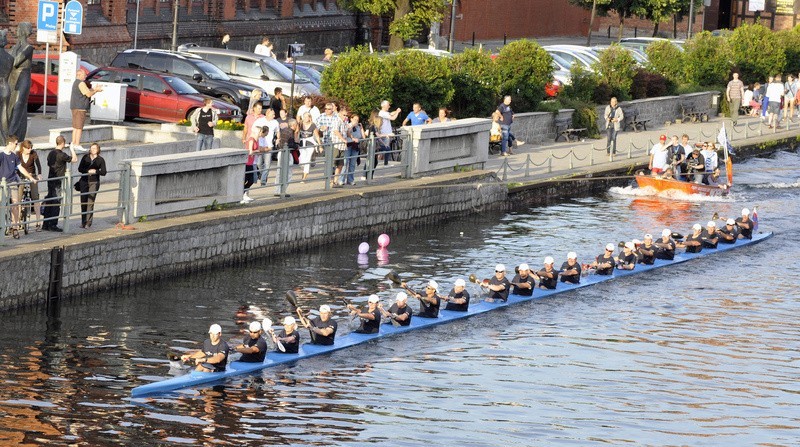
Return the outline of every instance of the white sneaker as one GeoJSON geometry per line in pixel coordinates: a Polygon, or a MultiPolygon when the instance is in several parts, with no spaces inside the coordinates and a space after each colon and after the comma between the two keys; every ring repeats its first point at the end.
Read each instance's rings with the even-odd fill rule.
{"type": "Polygon", "coordinates": [[[247,204],[253,201],[255,199],[253,199],[250,197],[249,197],[248,193],[244,193],[243,196],[242,201],[241,199],[240,204],[247,204]]]}
{"type": "Polygon", "coordinates": [[[74,147],[73,145],[73,149],[76,153],[84,153],[89,152],[80,145],[75,145],[74,147]]]}

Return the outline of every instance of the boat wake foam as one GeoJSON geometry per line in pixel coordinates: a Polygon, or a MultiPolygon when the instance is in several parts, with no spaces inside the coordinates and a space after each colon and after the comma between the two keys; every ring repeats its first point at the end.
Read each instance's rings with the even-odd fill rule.
{"type": "Polygon", "coordinates": [[[793,189],[800,188],[800,179],[792,183],[782,182],[762,183],[744,185],[750,188],[761,189],[793,189]]]}
{"type": "Polygon", "coordinates": [[[648,186],[643,188],[630,186],[624,187],[611,187],[608,191],[612,193],[625,196],[646,197],[657,197],[690,202],[725,202],[734,200],[732,192],[727,196],[710,196],[699,194],[689,194],[676,190],[666,190],[660,192],[653,188],[648,186]]]}

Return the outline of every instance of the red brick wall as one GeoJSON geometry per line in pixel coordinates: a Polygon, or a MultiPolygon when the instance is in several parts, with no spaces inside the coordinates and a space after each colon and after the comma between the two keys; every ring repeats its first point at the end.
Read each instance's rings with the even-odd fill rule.
{"type": "MultiPolygon", "coordinates": [[[[624,37],[633,37],[636,28],[639,37],[648,37],[652,36],[654,25],[652,21],[640,18],[632,17],[624,19],[624,37]]],[[[612,13],[605,17],[595,17],[595,23],[594,30],[598,32],[607,32],[609,24],[611,27],[611,37],[614,38],[618,35],[619,23],[619,18],[617,14],[612,13]]],[[[688,17],[677,23],[677,39],[685,39],[688,25],[688,17]]],[[[667,33],[670,38],[673,36],[673,21],[669,20],[659,24],[659,33],[667,33]]],[[[701,32],[703,28],[701,23],[703,19],[701,10],[697,14],[693,24],[693,34],[701,32]]],[[[710,28],[715,29],[716,27],[710,28]]]]}
{"type": "MultiPolygon", "coordinates": [[[[471,40],[473,31],[477,40],[502,39],[505,33],[510,38],[554,36],[570,36],[585,35],[587,31],[589,14],[586,10],[571,5],[568,0],[461,0],[457,13],[464,17],[456,21],[456,39],[462,41],[471,40]]],[[[449,11],[442,26],[441,35],[449,35],[449,11]]]]}

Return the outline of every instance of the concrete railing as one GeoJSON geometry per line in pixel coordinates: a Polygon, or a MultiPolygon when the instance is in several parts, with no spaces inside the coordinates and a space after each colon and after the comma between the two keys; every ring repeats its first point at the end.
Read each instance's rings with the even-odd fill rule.
{"type": "Polygon", "coordinates": [[[130,204],[124,216],[126,222],[145,216],[186,213],[203,209],[215,201],[220,204],[239,202],[243,193],[243,181],[247,151],[240,149],[214,149],[195,153],[165,155],[128,160],[120,164],[121,168],[129,170],[129,180],[120,184],[127,184],[127,199],[130,204]]]}
{"type": "MultiPolygon", "coordinates": [[[[637,120],[647,121],[647,127],[654,128],[664,126],[666,122],[682,118],[682,105],[699,114],[704,114],[710,118],[717,116],[719,92],[715,91],[686,94],[677,96],[669,96],[620,102],[620,108],[629,113],[637,111],[637,120]]],[[[605,127],[604,111],[606,106],[597,106],[598,128],[602,131],[605,127]]],[[[624,121],[628,122],[631,116],[626,116],[624,121]]]]}
{"type": "Polygon", "coordinates": [[[487,119],[469,118],[452,122],[415,126],[405,126],[401,131],[410,135],[412,147],[411,156],[411,175],[427,175],[451,170],[457,166],[470,166],[482,169],[488,158],[489,132],[491,127],[491,121],[487,119]]]}

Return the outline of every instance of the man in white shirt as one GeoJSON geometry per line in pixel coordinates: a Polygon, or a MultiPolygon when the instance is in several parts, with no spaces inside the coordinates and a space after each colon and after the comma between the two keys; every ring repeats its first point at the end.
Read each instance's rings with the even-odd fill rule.
{"type": "Polygon", "coordinates": [[[703,156],[704,162],[705,171],[706,175],[703,176],[703,183],[708,183],[708,178],[713,171],[718,168],[718,156],[716,148],[714,143],[710,142],[708,145],[701,150],[701,155],[703,156]]]}
{"type": "Polygon", "coordinates": [[[321,113],[319,109],[316,106],[312,105],[312,101],[311,97],[307,96],[303,99],[303,104],[299,107],[297,112],[296,119],[298,122],[302,122],[302,118],[306,113],[310,113],[312,118],[312,122],[316,123],[317,119],[321,113]]]}
{"type": "Polygon", "coordinates": [[[379,112],[379,116],[383,119],[380,130],[381,134],[389,136],[393,134],[391,122],[397,118],[401,112],[401,109],[399,108],[392,112],[388,112],[391,104],[388,100],[383,100],[381,104],[381,109],[379,112]]]}
{"type": "Polygon", "coordinates": [[[277,57],[273,51],[273,45],[268,37],[263,37],[261,44],[259,44],[255,47],[254,52],[256,54],[271,57],[275,59],[277,57]]]}
{"type": "Polygon", "coordinates": [[[264,116],[258,118],[253,124],[250,135],[257,136],[259,154],[256,160],[256,165],[258,168],[258,177],[260,177],[262,186],[266,186],[269,171],[272,159],[272,151],[276,134],[279,129],[279,124],[275,118],[275,114],[273,109],[267,108],[264,116]]]}
{"type": "Polygon", "coordinates": [[[776,75],[773,81],[768,84],[766,91],[766,95],[769,101],[767,109],[768,115],[768,127],[772,128],[778,124],[778,115],[780,112],[780,102],[784,92],[784,86],[781,80],[781,75],[776,75]]]}
{"type": "Polygon", "coordinates": [[[666,144],[667,136],[662,134],[660,137],[659,142],[654,145],[651,150],[650,155],[649,169],[650,169],[652,175],[659,176],[664,173],[664,172],[668,166],[668,161],[669,151],[666,144]]]}

